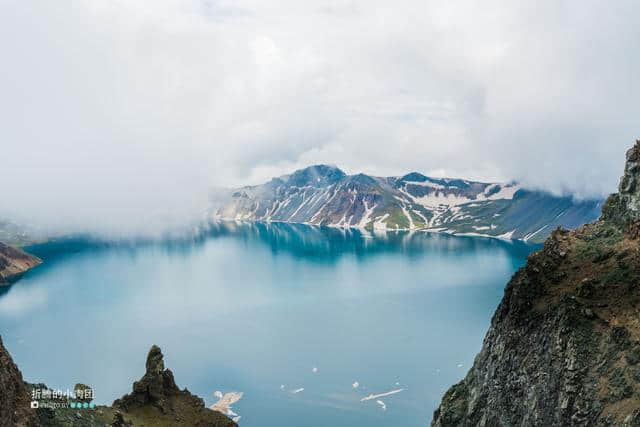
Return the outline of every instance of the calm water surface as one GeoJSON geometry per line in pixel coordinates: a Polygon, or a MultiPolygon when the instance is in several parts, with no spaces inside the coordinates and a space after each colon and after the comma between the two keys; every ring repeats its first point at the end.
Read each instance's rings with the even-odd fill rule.
{"type": "Polygon", "coordinates": [[[378,237],[353,231],[280,224],[245,224],[225,223],[215,225],[205,237],[189,242],[110,244],[80,239],[28,247],[46,263],[26,274],[18,284],[0,291],[0,334],[27,379],[65,390],[80,382],[94,386],[97,403],[108,403],[130,391],[132,382],[142,376],[147,351],[153,343],[162,347],[167,367],[173,370],[178,384],[205,398],[208,405],[216,401],[213,391],[244,391],[244,397],[233,408],[241,417],[240,426],[346,426],[426,426],[445,389],[462,378],[472,363],[508,279],[535,247],[496,240],[422,233],[391,233],[378,237]],[[362,402],[362,397],[400,389],[398,394],[362,402]]]}

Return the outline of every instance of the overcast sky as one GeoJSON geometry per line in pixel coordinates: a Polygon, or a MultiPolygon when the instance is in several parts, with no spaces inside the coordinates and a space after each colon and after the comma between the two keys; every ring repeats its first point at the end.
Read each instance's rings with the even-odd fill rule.
{"type": "Polygon", "coordinates": [[[0,216],[52,225],[92,229],[135,229],[148,224],[147,213],[181,217],[200,207],[207,187],[256,183],[313,163],[334,163],[350,173],[394,175],[416,170],[433,175],[489,180],[517,180],[529,186],[588,197],[612,193],[622,172],[624,151],[640,136],[640,25],[640,1],[519,1],[331,0],[324,1],[276,0],[0,0],[0,138],[2,198],[0,216]]]}

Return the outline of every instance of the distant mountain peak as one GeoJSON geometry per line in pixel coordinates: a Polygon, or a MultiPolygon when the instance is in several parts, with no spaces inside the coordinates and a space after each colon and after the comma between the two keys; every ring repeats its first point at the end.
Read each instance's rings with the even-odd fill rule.
{"type": "Polygon", "coordinates": [[[411,172],[401,177],[398,181],[407,182],[424,182],[430,179],[426,176],[420,173],[416,172],[411,172]]]}
{"type": "Polygon", "coordinates": [[[346,175],[339,167],[333,164],[314,164],[298,170],[296,172],[311,170],[321,174],[334,173],[338,173],[344,175],[346,175]]]}
{"type": "Polygon", "coordinates": [[[324,164],[317,164],[296,171],[288,176],[287,184],[296,186],[298,187],[311,186],[317,187],[330,185],[344,178],[346,175],[343,171],[336,166],[324,164]]]}

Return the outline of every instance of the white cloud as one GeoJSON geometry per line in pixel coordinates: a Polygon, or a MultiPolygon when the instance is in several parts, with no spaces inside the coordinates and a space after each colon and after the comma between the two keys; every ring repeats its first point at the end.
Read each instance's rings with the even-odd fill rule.
{"type": "Polygon", "coordinates": [[[613,191],[622,167],[623,153],[638,134],[639,61],[635,56],[640,30],[632,19],[640,13],[640,5],[629,0],[608,4],[594,1],[542,2],[442,2],[407,0],[391,3],[378,0],[277,1],[251,0],[66,1],[4,0],[0,4],[0,101],[3,198],[0,215],[61,227],[80,229],[130,231],[158,225],[147,218],[178,218],[201,208],[208,186],[254,183],[317,161],[336,164],[349,171],[386,175],[414,170],[483,179],[517,179],[527,184],[556,191],[570,190],[589,197],[613,191]]]}

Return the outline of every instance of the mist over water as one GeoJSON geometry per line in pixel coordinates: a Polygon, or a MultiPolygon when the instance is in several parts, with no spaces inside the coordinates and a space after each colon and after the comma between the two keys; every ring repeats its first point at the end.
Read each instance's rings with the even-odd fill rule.
{"type": "Polygon", "coordinates": [[[0,325],[5,343],[28,381],[39,381],[64,389],[80,382],[94,386],[98,403],[107,403],[129,391],[132,382],[143,375],[146,353],[153,343],[162,346],[166,364],[174,373],[178,384],[214,403],[213,391],[244,391],[244,396],[234,407],[244,427],[291,425],[304,418],[306,426],[354,426],[425,425],[446,388],[460,379],[471,365],[507,281],[534,247],[517,242],[434,234],[393,232],[379,237],[358,231],[296,225],[219,223],[199,239],[119,244],[78,239],[33,246],[27,249],[45,260],[43,265],[27,273],[20,282],[0,294],[0,325]],[[362,397],[404,389],[396,394],[362,402],[362,397]],[[386,411],[375,401],[383,400],[386,411]]]}

